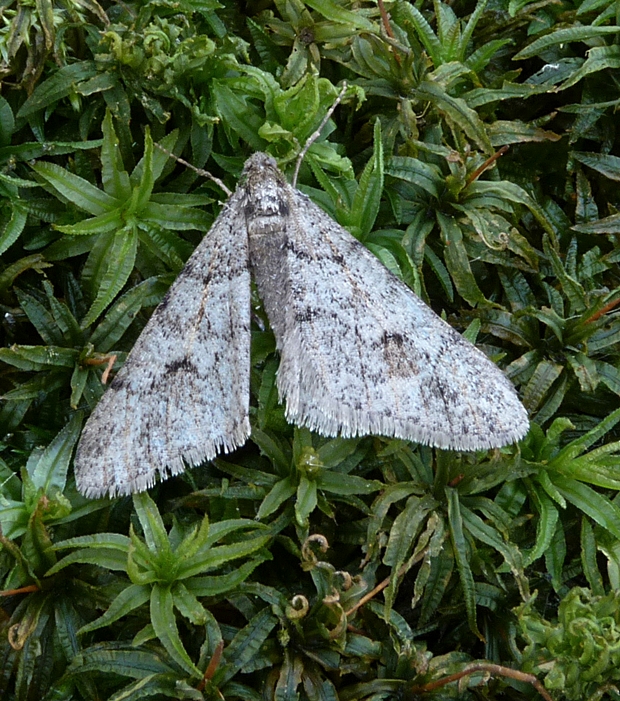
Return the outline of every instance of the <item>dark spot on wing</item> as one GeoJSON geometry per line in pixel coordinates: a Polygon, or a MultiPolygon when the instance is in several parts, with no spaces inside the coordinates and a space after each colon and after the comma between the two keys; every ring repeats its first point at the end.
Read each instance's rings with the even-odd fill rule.
{"type": "Polygon", "coordinates": [[[341,267],[346,267],[346,260],[343,254],[331,252],[325,253],[315,252],[312,254],[306,250],[299,247],[294,240],[286,239],[282,245],[283,249],[291,252],[297,259],[307,261],[315,261],[317,262],[325,260],[331,261],[341,267]]]}
{"type": "Polygon", "coordinates": [[[198,373],[198,369],[189,357],[183,357],[185,358],[176,359],[166,364],[164,368],[164,376],[180,373],[185,373],[197,375],[198,373]]]}
{"type": "Polygon", "coordinates": [[[439,397],[446,405],[446,407],[458,405],[461,399],[459,393],[449,386],[447,386],[439,379],[435,378],[435,380],[431,386],[434,390],[434,394],[439,397]]]}
{"type": "Polygon", "coordinates": [[[300,311],[296,312],[295,317],[295,322],[300,323],[309,322],[315,319],[318,315],[317,310],[310,307],[308,307],[300,311]]]}
{"type": "Polygon", "coordinates": [[[217,268],[212,266],[205,266],[204,262],[199,259],[194,260],[190,259],[179,275],[179,280],[186,278],[195,280],[205,288],[212,282],[216,282],[220,280],[232,280],[239,276],[243,270],[236,261],[223,261],[217,268]]]}
{"type": "Polygon", "coordinates": [[[394,377],[410,377],[419,373],[420,369],[419,365],[422,360],[413,348],[404,335],[398,332],[384,330],[380,339],[380,343],[383,349],[384,358],[394,377]]]}
{"type": "Polygon", "coordinates": [[[399,333],[395,332],[384,331],[381,339],[381,343],[387,348],[391,346],[398,347],[402,347],[404,343],[405,339],[403,335],[399,333]]]}
{"type": "Polygon", "coordinates": [[[284,249],[292,253],[297,259],[302,260],[310,261],[314,260],[314,257],[308,253],[308,252],[297,247],[294,241],[290,239],[286,239],[283,245],[284,249]]]}
{"type": "Polygon", "coordinates": [[[119,390],[127,385],[127,381],[123,375],[119,374],[113,380],[110,385],[109,389],[115,391],[119,390]]]}

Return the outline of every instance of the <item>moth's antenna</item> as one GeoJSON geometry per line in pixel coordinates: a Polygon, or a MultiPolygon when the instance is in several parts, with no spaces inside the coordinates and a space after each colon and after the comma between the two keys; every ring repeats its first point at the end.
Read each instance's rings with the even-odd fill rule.
{"type": "Polygon", "coordinates": [[[336,108],[343,98],[348,86],[346,81],[344,81],[341,90],[339,94],[321,122],[317,129],[308,139],[298,157],[295,168],[292,180],[292,186],[296,188],[296,184],[301,164],[306,154],[310,147],[319,137],[323,129],[334,112],[336,108]]]}
{"type": "Polygon", "coordinates": [[[167,155],[183,165],[189,168],[201,176],[210,179],[220,187],[229,198],[232,194],[232,191],[227,188],[223,181],[218,178],[207,171],[198,168],[182,158],[177,156],[156,142],[155,145],[156,146],[167,155]]]}

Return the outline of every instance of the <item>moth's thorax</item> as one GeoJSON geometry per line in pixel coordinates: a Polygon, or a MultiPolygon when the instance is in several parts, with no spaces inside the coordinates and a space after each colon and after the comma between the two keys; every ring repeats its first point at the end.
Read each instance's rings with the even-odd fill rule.
{"type": "Polygon", "coordinates": [[[281,231],[290,215],[291,188],[278,169],[274,159],[264,154],[255,154],[244,169],[245,181],[243,185],[243,208],[248,234],[250,238],[281,231]]]}

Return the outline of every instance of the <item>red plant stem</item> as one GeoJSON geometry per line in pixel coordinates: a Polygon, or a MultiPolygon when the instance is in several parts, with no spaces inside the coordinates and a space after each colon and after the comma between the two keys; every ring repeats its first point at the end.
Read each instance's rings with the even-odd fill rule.
{"type": "Polygon", "coordinates": [[[207,668],[204,673],[203,678],[197,688],[198,691],[203,691],[207,680],[210,680],[213,676],[221,660],[224,644],[221,640],[216,648],[207,668]]]}
{"type": "Polygon", "coordinates": [[[510,668],[495,664],[487,663],[474,663],[460,672],[447,676],[442,679],[419,686],[408,688],[412,694],[429,692],[447,685],[473,673],[479,671],[487,672],[493,675],[498,675],[510,678],[531,684],[546,701],[554,701],[540,681],[533,675],[510,668]]]}
{"type": "Polygon", "coordinates": [[[584,322],[586,323],[591,323],[597,320],[615,307],[620,303],[620,299],[617,299],[610,302],[602,308],[602,309],[595,313],[584,322]]]}
{"type": "Polygon", "coordinates": [[[477,169],[468,177],[467,181],[467,185],[469,185],[473,182],[486,170],[507,151],[509,147],[508,145],[504,145],[495,153],[489,158],[477,169]]]}
{"type": "Polygon", "coordinates": [[[21,594],[29,593],[39,591],[39,587],[35,584],[31,584],[17,589],[6,590],[0,591],[0,596],[6,597],[21,594]]]}
{"type": "Polygon", "coordinates": [[[378,5],[380,12],[384,28],[387,34],[391,39],[395,39],[395,36],[391,28],[390,21],[389,17],[384,5],[383,0],[378,0],[378,5]]]}

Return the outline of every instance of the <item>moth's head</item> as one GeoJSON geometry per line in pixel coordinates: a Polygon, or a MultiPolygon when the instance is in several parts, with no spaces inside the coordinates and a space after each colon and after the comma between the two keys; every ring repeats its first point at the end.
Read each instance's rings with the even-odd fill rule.
{"type": "Polygon", "coordinates": [[[275,178],[280,179],[283,177],[278,167],[275,159],[271,156],[261,152],[257,152],[250,157],[246,162],[242,174],[241,181],[247,183],[255,182],[258,183],[262,180],[275,178]]]}

